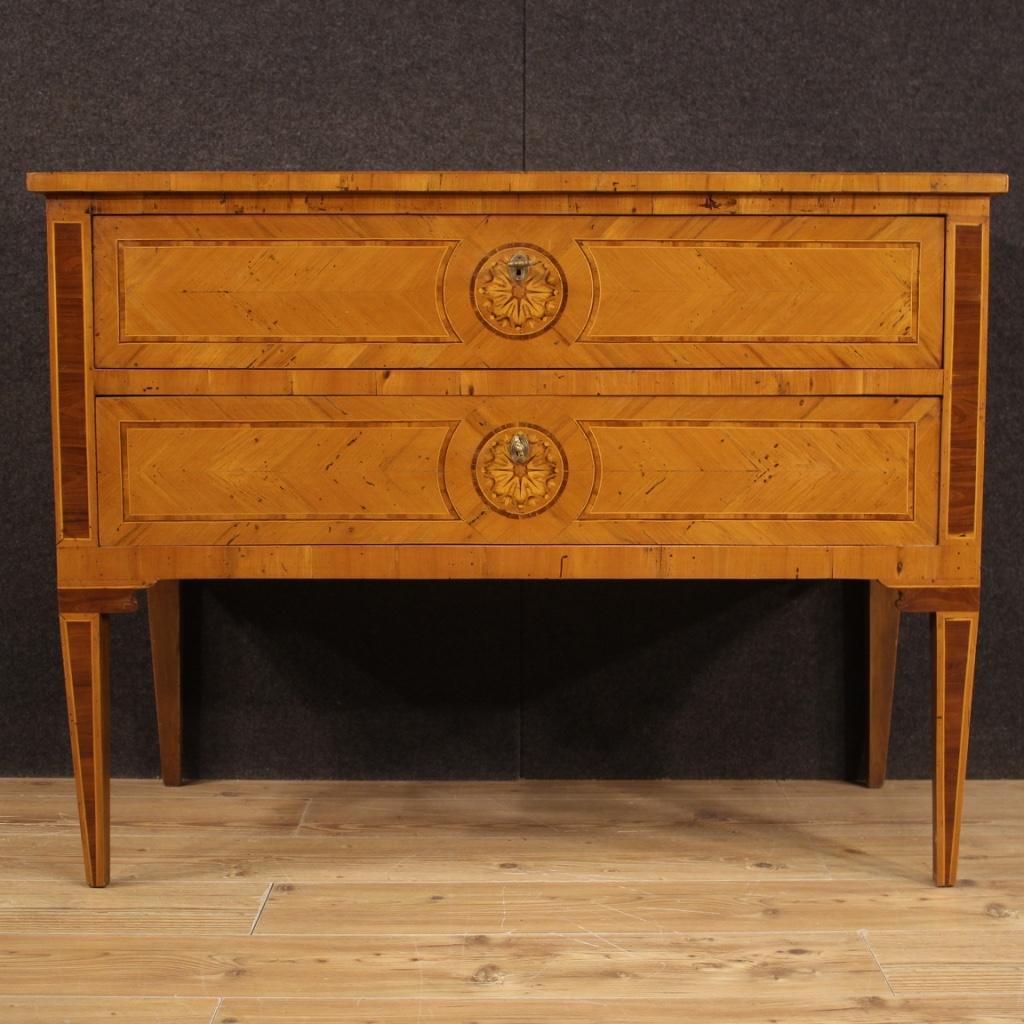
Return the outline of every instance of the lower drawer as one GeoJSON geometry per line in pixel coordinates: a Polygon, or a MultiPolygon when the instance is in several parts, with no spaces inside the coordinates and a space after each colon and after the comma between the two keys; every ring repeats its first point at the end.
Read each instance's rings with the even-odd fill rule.
{"type": "Polygon", "coordinates": [[[928,397],[631,397],[281,397],[109,397],[96,400],[100,544],[108,545],[577,543],[582,544],[701,544],[884,545],[933,544],[937,541],[939,399],[928,397]]]}

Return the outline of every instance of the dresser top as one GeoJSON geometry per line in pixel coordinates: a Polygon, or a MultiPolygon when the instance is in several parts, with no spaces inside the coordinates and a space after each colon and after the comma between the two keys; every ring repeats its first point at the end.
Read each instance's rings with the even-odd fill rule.
{"type": "Polygon", "coordinates": [[[386,172],[226,171],[116,172],[88,171],[80,172],[30,172],[26,178],[29,191],[48,193],[235,193],[428,192],[555,193],[566,192],[605,193],[839,193],[920,194],[998,194],[1009,190],[1006,174],[964,173],[651,172],[560,172],[390,171],[386,172]]]}

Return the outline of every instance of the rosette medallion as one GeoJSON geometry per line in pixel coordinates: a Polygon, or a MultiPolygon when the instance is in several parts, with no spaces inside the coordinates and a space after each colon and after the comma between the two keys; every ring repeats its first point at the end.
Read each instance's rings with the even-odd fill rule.
{"type": "Polygon", "coordinates": [[[511,244],[500,247],[484,257],[474,273],[471,285],[473,307],[481,321],[493,332],[506,337],[521,338],[532,337],[551,327],[560,316],[565,304],[566,286],[564,274],[554,257],[536,246],[511,244]]]}
{"type": "Polygon", "coordinates": [[[473,478],[479,494],[490,507],[502,515],[513,518],[523,518],[539,514],[556,501],[561,494],[567,480],[567,465],[563,449],[550,434],[531,424],[506,425],[493,432],[481,443],[473,459],[473,478]]]}

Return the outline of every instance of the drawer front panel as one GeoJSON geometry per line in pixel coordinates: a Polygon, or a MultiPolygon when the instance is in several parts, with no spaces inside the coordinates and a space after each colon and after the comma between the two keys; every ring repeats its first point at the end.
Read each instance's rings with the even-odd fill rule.
{"type": "Polygon", "coordinates": [[[922,397],[568,398],[442,396],[438,397],[182,397],[97,399],[101,544],[566,544],[934,544],[937,539],[939,399],[922,397]]]}
{"type": "Polygon", "coordinates": [[[160,241],[152,244],[124,242],[119,248],[118,295],[121,341],[129,343],[189,340],[215,342],[228,338],[241,342],[286,341],[294,339],[313,343],[360,339],[400,339],[405,343],[455,341],[439,301],[444,269],[455,243],[395,241],[326,240],[320,243],[280,240],[244,242],[160,241]]]}
{"type": "Polygon", "coordinates": [[[308,215],[96,216],[94,238],[96,365],[103,367],[291,368],[390,367],[869,367],[916,368],[940,366],[944,236],[940,217],[440,215],[308,215]]]}
{"type": "Polygon", "coordinates": [[[821,423],[641,421],[583,421],[600,473],[582,518],[600,520],[772,519],[818,521],[842,519],[913,520],[913,465],[916,422],[872,423],[821,423]]]}
{"type": "Polygon", "coordinates": [[[823,343],[848,340],[871,344],[913,343],[918,333],[917,313],[919,248],[915,243],[809,242],[751,239],[747,241],[677,240],[659,241],[591,241],[582,243],[600,292],[582,340],[602,342],[681,338],[753,343],[809,337],[823,343]]]}
{"type": "Polygon", "coordinates": [[[160,521],[309,520],[449,520],[458,519],[445,495],[442,476],[444,451],[457,423],[423,421],[357,422],[221,422],[181,424],[158,421],[123,425],[120,442],[124,471],[124,518],[126,522],[160,521]]]}

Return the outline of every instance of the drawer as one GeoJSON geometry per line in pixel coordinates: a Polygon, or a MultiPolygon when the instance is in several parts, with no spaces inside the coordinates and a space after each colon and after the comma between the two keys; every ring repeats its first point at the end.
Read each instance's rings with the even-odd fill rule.
{"type": "Polygon", "coordinates": [[[928,397],[539,398],[535,397],[288,397],[109,397],[96,400],[100,543],[107,545],[346,544],[465,544],[472,543],[902,545],[937,542],[939,399],[928,397]]]}
{"type": "Polygon", "coordinates": [[[942,218],[862,216],[680,216],[220,214],[94,217],[95,364],[101,367],[287,368],[546,367],[920,368],[941,366],[944,230],[942,218]]]}

